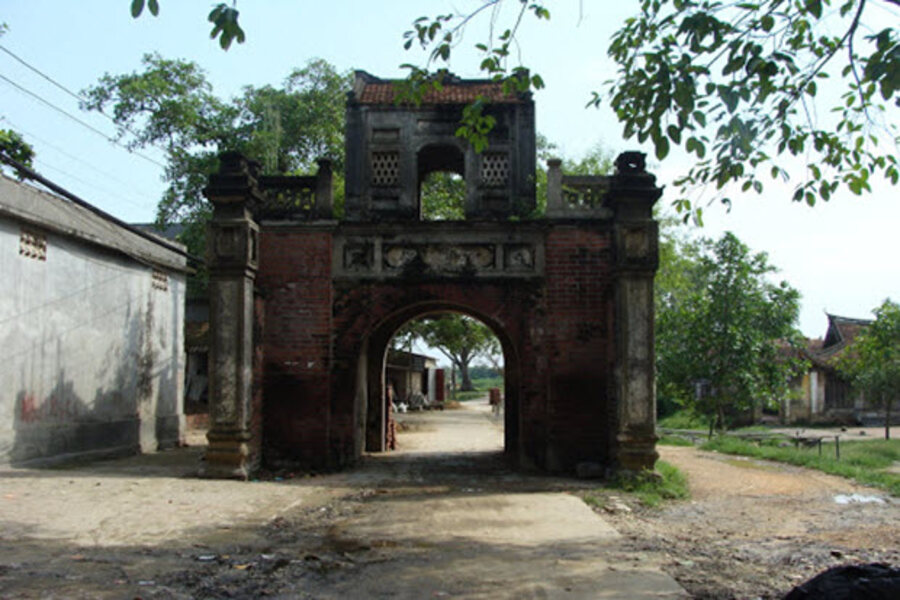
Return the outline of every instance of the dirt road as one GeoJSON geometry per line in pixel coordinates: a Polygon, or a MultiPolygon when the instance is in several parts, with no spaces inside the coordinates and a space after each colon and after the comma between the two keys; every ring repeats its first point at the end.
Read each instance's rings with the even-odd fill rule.
{"type": "Polygon", "coordinates": [[[898,503],[837,505],[833,497],[839,493],[872,493],[836,478],[796,468],[703,453],[693,449],[662,447],[663,456],[689,475],[694,499],[650,511],[619,491],[599,490],[596,483],[518,474],[506,469],[499,455],[503,435],[485,405],[467,405],[469,410],[403,414],[398,452],[368,458],[352,472],[309,478],[273,473],[254,483],[195,480],[199,448],[55,469],[0,469],[0,598],[490,598],[686,598],[676,580],[696,598],[776,598],[800,580],[834,563],[880,560],[898,564],[898,503]],[[587,494],[605,499],[599,516],[578,498],[587,494]]]}
{"type": "Polygon", "coordinates": [[[374,598],[456,597],[461,598],[685,598],[684,591],[652,562],[610,563],[600,549],[618,546],[621,536],[576,496],[566,492],[577,485],[570,480],[519,475],[506,469],[501,458],[502,433],[486,404],[464,410],[404,415],[399,452],[369,458],[353,472],[304,479],[270,476],[268,481],[246,483],[196,480],[190,476],[197,467],[198,450],[173,452],[62,469],[5,469],[0,474],[4,497],[0,507],[0,597],[5,598],[374,598]]]}
{"type": "Polygon", "coordinates": [[[832,565],[860,562],[886,562],[900,565],[900,503],[880,491],[858,486],[845,479],[798,467],[700,451],[693,448],[664,446],[659,448],[663,459],[675,465],[688,476],[692,495],[691,501],[670,504],[659,510],[638,509],[633,513],[609,515],[611,522],[626,537],[625,552],[648,552],[696,598],[781,598],[790,588],[832,565]],[[878,499],[882,502],[839,504],[835,498],[853,495],[878,499]]]}

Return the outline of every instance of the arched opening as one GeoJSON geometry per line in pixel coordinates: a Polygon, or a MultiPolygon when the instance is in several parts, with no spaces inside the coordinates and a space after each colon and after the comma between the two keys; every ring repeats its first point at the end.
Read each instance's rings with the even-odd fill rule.
{"type": "Polygon", "coordinates": [[[366,362],[365,381],[358,381],[366,390],[356,398],[365,402],[365,451],[377,453],[390,450],[392,439],[391,422],[418,422],[424,419],[454,421],[468,413],[465,418],[478,419],[481,441],[474,445],[466,443],[458,445],[447,435],[435,436],[434,440],[418,440],[428,446],[428,451],[504,453],[511,460],[517,455],[518,433],[519,373],[515,348],[500,324],[463,307],[434,304],[414,306],[397,312],[380,324],[369,337],[362,360],[366,362]],[[470,377],[482,387],[464,395],[460,390],[462,377],[457,364],[455,380],[457,390],[453,388],[452,359],[426,341],[410,341],[409,330],[417,328],[421,330],[447,319],[483,328],[490,339],[484,347],[493,353],[493,368],[488,359],[478,359],[470,352],[470,377]],[[471,376],[472,366],[480,364],[496,373],[500,368],[503,372],[490,383],[471,376]],[[489,402],[490,394],[486,388],[493,383],[499,386],[503,404],[495,409],[489,402]],[[405,338],[398,344],[394,342],[398,333],[405,338]],[[424,417],[425,411],[434,411],[433,417],[424,417]],[[490,423],[493,433],[481,426],[490,423]],[[443,380],[437,373],[438,369],[444,371],[443,380]],[[437,387],[445,385],[442,396],[437,387]],[[437,404],[439,397],[444,406],[437,404]]]}
{"type": "Polygon", "coordinates": [[[464,220],[466,211],[466,190],[464,153],[460,148],[449,144],[431,144],[422,148],[417,154],[417,187],[419,216],[420,220],[464,220]]]}

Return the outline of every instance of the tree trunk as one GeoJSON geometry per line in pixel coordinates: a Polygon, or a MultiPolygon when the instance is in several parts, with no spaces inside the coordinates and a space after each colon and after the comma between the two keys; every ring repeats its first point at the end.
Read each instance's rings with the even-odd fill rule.
{"type": "Polygon", "coordinates": [[[469,367],[468,363],[460,361],[459,366],[461,378],[461,384],[460,391],[473,391],[474,387],[470,379],[469,374],[469,367]]]}
{"type": "Polygon", "coordinates": [[[717,407],[717,421],[718,429],[720,433],[724,433],[726,429],[724,408],[723,404],[719,403],[717,407]]]}

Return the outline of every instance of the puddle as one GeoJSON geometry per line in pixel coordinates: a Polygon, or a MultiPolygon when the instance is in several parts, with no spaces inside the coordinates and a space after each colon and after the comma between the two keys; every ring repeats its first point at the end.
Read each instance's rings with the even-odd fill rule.
{"type": "Polygon", "coordinates": [[[838,504],[852,504],[859,503],[864,504],[868,503],[885,504],[885,501],[883,497],[871,495],[865,495],[853,493],[854,494],[839,494],[834,497],[834,501],[838,504]]]}

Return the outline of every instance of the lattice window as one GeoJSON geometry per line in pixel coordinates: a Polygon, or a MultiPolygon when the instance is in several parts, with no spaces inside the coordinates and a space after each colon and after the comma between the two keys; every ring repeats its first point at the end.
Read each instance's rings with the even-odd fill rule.
{"type": "Polygon", "coordinates": [[[484,184],[489,187],[506,187],[509,177],[509,159],[507,153],[487,153],[482,156],[481,171],[481,179],[484,184]]]}
{"type": "Polygon", "coordinates": [[[42,261],[46,261],[47,247],[47,240],[44,234],[22,228],[20,236],[19,254],[26,257],[42,261]]]}
{"type": "Polygon", "coordinates": [[[372,172],[372,185],[377,186],[397,186],[399,175],[399,152],[372,152],[371,162],[372,172]]]}
{"type": "Polygon", "coordinates": [[[167,274],[163,271],[156,269],[152,270],[152,287],[157,290],[166,291],[168,290],[168,278],[167,274]]]}

